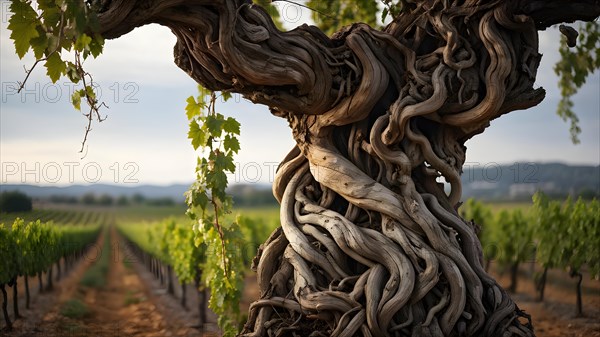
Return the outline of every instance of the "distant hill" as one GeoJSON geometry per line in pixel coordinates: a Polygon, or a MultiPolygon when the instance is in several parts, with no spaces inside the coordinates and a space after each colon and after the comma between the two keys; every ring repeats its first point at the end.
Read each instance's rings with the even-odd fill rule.
{"type": "MultiPolygon", "coordinates": [[[[56,186],[45,186],[10,184],[0,184],[0,192],[18,190],[34,198],[41,199],[46,199],[54,196],[73,197],[80,198],[85,195],[91,193],[97,196],[104,195],[115,197],[125,196],[129,198],[135,195],[141,195],[148,199],[172,198],[175,201],[179,202],[184,200],[184,194],[188,189],[191,184],[175,184],[166,186],[152,185],[117,185],[103,184],[81,185],[74,185],[62,187],[56,186]]],[[[238,205],[255,205],[272,203],[276,202],[271,192],[271,186],[267,184],[238,184],[232,186],[229,190],[238,205]]]]}
{"type": "Polygon", "coordinates": [[[484,165],[466,164],[461,178],[463,185],[463,200],[472,197],[491,201],[495,200],[502,201],[512,200],[516,201],[523,200],[531,200],[531,196],[539,189],[550,196],[562,198],[568,195],[581,196],[588,198],[600,197],[600,166],[576,166],[557,163],[517,163],[509,165],[500,165],[492,163],[484,165]]]}
{"type": "Polygon", "coordinates": [[[189,185],[177,184],[165,186],[151,185],[116,185],[102,184],[80,185],[74,185],[62,187],[56,186],[17,185],[6,184],[0,185],[0,192],[14,190],[18,190],[25,193],[34,198],[47,198],[51,196],[58,196],[81,197],[86,194],[91,193],[98,195],[109,195],[115,197],[123,196],[130,197],[137,194],[142,195],[147,198],[171,198],[178,201],[184,200],[184,193],[189,187],[189,185]]]}
{"type": "MultiPolygon", "coordinates": [[[[534,192],[540,189],[549,195],[562,198],[567,195],[582,195],[589,198],[594,197],[600,197],[600,166],[577,166],[555,163],[517,163],[509,165],[489,164],[469,164],[465,165],[462,177],[463,187],[463,200],[471,197],[491,201],[530,200],[534,192]]],[[[178,202],[184,200],[184,193],[189,188],[189,184],[175,184],[166,186],[150,185],[114,185],[104,184],[82,185],[73,185],[64,187],[50,186],[0,184],[0,192],[6,191],[19,190],[35,198],[44,199],[55,196],[81,197],[86,194],[91,193],[98,195],[122,196],[131,197],[137,194],[150,199],[163,198],[170,198],[178,202]]],[[[230,186],[229,190],[238,206],[254,206],[275,203],[269,184],[238,184],[230,186]]]]}

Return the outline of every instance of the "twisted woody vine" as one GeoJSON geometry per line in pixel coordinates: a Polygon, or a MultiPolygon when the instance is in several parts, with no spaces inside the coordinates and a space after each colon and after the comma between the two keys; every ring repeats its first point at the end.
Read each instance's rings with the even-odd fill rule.
{"type": "MultiPolygon", "coordinates": [[[[281,205],[280,226],[261,247],[254,263],[261,297],[251,305],[240,336],[535,336],[531,320],[483,268],[483,254],[473,223],[463,220],[457,211],[461,204],[461,174],[467,151],[465,142],[488,128],[490,121],[510,112],[535,106],[544,99],[545,90],[534,86],[539,62],[538,32],[556,24],[595,20],[600,14],[599,0],[385,0],[383,15],[392,21],[383,28],[371,21],[340,26],[360,19],[340,9],[341,19],[326,17],[321,28],[305,25],[282,32],[274,22],[266,0],[257,5],[248,0],[159,0],[38,1],[36,10],[29,1],[12,0],[9,28],[19,57],[32,50],[39,63],[44,63],[53,82],[64,75],[75,82],[83,81],[84,89],[73,94],[73,103],[79,110],[82,100],[88,104],[87,119],[101,119],[102,103],[95,100],[91,75],[83,70],[83,59],[101,54],[105,39],[116,39],[143,25],[157,24],[169,27],[178,40],[174,48],[174,62],[200,85],[212,91],[242,94],[247,100],[268,106],[274,116],[288,120],[296,144],[279,166],[272,191],[281,205]],[[439,181],[441,177],[451,186],[447,192],[439,181]],[[74,53],[73,61],[62,60],[74,53]]],[[[190,214],[198,220],[197,241],[213,246],[214,267],[229,281],[213,292],[224,315],[235,302],[235,260],[228,251],[228,234],[236,231],[218,220],[232,206],[225,193],[225,172],[234,170],[232,156],[239,150],[237,122],[214,112],[214,95],[209,102],[190,98],[187,109],[193,146],[205,149],[199,161],[197,180],[189,192],[190,214]]],[[[568,98],[582,83],[578,69],[560,68],[565,77],[572,70],[579,76],[561,109],[564,117],[573,121],[568,98]]],[[[363,15],[378,15],[369,0],[355,2],[363,15]]],[[[598,59],[590,58],[582,67],[588,70],[598,68],[598,59]]],[[[222,322],[228,334],[236,333],[232,323],[222,322]]],[[[330,2],[339,7],[349,6],[342,0],[330,2]]],[[[597,34],[594,22],[587,31],[597,34]]]]}

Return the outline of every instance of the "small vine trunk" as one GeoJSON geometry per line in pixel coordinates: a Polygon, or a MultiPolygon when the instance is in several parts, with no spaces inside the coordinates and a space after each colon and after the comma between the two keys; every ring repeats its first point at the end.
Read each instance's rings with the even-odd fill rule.
{"type": "Polygon", "coordinates": [[[510,267],[510,272],[511,282],[509,288],[509,292],[514,294],[517,290],[518,279],[519,263],[512,263],[510,267]]]}
{"type": "Polygon", "coordinates": [[[42,276],[42,272],[38,272],[37,274],[38,278],[38,291],[39,293],[43,293],[44,290],[42,276]]]}
{"type": "Polygon", "coordinates": [[[466,157],[466,141],[485,130],[490,121],[514,110],[532,107],[544,99],[545,90],[533,88],[540,59],[537,31],[556,23],[579,19],[594,20],[600,13],[598,0],[439,0],[403,1],[403,12],[381,31],[362,24],[354,24],[329,37],[315,27],[306,25],[285,33],[277,29],[266,11],[247,0],[147,1],[107,1],[99,18],[102,35],[114,39],[144,24],[157,23],[169,27],[176,36],[175,63],[206,88],[240,93],[255,103],[267,104],[274,115],[287,119],[297,145],[281,163],[272,189],[280,205],[281,226],[260,248],[255,265],[261,298],[252,304],[242,336],[375,336],[441,336],[534,337],[530,317],[520,310],[503,288],[484,270],[482,248],[473,225],[458,216],[462,189],[460,177],[466,157]]]}
{"type": "Polygon", "coordinates": [[[26,309],[30,310],[30,297],[29,280],[29,276],[26,274],[24,277],[25,294],[26,300],[26,309]]]}
{"type": "Polygon", "coordinates": [[[207,292],[205,288],[201,288],[203,289],[198,290],[198,299],[199,321],[199,326],[203,331],[205,327],[207,323],[207,313],[206,306],[208,298],[207,297],[207,292]]]}
{"type": "Polygon", "coordinates": [[[8,295],[6,291],[5,284],[0,284],[0,289],[2,293],[3,297],[2,308],[4,318],[6,325],[6,329],[8,330],[12,330],[12,323],[9,316],[8,311],[8,295]]]}
{"type": "Polygon", "coordinates": [[[162,262],[158,261],[157,263],[158,267],[158,271],[160,280],[160,284],[161,286],[164,285],[165,282],[164,277],[163,266],[162,262]]]}
{"type": "Polygon", "coordinates": [[[187,310],[187,288],[185,283],[181,283],[181,290],[182,294],[181,296],[180,303],[183,308],[187,310]]]}
{"type": "Polygon", "coordinates": [[[15,319],[15,320],[18,319],[22,318],[22,317],[19,310],[18,295],[18,283],[17,278],[15,278],[12,283],[13,295],[13,311],[15,319]]]}
{"type": "Polygon", "coordinates": [[[61,258],[59,258],[56,263],[57,271],[55,281],[59,281],[62,275],[61,264],[61,258]]]}
{"type": "Polygon", "coordinates": [[[207,303],[206,290],[201,284],[201,280],[202,272],[199,270],[196,271],[196,276],[194,280],[194,285],[197,292],[198,304],[198,318],[199,328],[203,328],[207,322],[206,301],[207,303]]]}
{"type": "Polygon", "coordinates": [[[53,271],[53,267],[51,264],[50,267],[47,272],[47,279],[45,291],[52,291],[53,289],[53,277],[52,279],[53,271]]]}
{"type": "Polygon", "coordinates": [[[571,273],[571,277],[577,277],[576,290],[577,297],[576,302],[576,317],[583,317],[583,313],[582,294],[582,285],[583,275],[578,271],[572,271],[571,273]]]}
{"type": "Polygon", "coordinates": [[[173,295],[174,293],[174,288],[172,271],[172,267],[169,265],[167,265],[167,290],[168,294],[173,295]]]}
{"type": "Polygon", "coordinates": [[[544,293],[547,280],[547,277],[548,267],[544,267],[543,273],[537,281],[536,284],[536,288],[538,291],[539,296],[538,299],[540,302],[544,300],[544,293]]]}

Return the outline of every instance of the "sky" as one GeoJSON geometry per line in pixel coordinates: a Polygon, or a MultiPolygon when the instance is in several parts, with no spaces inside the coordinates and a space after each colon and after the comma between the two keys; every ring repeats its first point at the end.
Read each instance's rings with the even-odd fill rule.
{"type": "MultiPolygon", "coordinates": [[[[16,93],[17,82],[25,78],[25,67],[30,67],[34,61],[31,55],[18,60],[7,29],[8,1],[1,0],[0,57],[1,81],[0,116],[0,184],[17,183],[47,185],[58,185],[99,183],[122,184],[159,184],[188,183],[194,180],[195,154],[187,138],[188,124],[184,110],[187,96],[196,94],[196,84],[173,63],[173,49],[176,39],[167,28],[155,25],[140,28],[116,40],[106,41],[104,53],[98,58],[86,61],[85,68],[93,75],[101,94],[101,100],[110,108],[101,110],[108,119],[93,126],[83,153],[79,152],[87,120],[69,102],[73,87],[65,77],[53,84],[45,74],[45,67],[35,68],[23,93],[16,93]]],[[[521,162],[559,162],[573,164],[600,165],[600,75],[596,71],[574,98],[575,110],[581,121],[581,143],[573,146],[569,137],[569,126],[555,114],[559,96],[557,78],[552,69],[559,56],[557,51],[560,35],[556,28],[540,33],[540,50],[544,55],[538,74],[536,85],[547,89],[546,99],[537,107],[523,111],[516,111],[495,120],[485,132],[468,141],[467,166],[480,166],[521,162]]],[[[218,104],[217,110],[241,121],[241,150],[236,160],[238,171],[231,179],[233,183],[272,183],[276,166],[294,145],[286,120],[271,115],[266,107],[254,104],[235,94],[233,100],[218,104]]],[[[309,20],[309,12],[292,4],[279,2],[287,28],[309,20]]]]}

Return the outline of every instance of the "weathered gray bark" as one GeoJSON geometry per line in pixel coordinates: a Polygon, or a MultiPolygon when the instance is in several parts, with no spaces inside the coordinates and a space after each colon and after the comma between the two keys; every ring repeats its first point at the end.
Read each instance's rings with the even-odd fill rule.
{"type": "Polygon", "coordinates": [[[539,60],[537,31],[555,23],[580,19],[591,20],[600,14],[599,0],[554,1],[518,1],[449,0],[405,1],[405,12],[381,32],[359,23],[345,28],[330,38],[312,26],[303,26],[289,32],[278,32],[265,11],[243,0],[197,1],[122,1],[105,1],[100,21],[105,37],[115,38],[143,24],[158,23],[169,27],[178,38],[174,53],[176,64],[207,89],[240,92],[251,101],[268,105],[273,113],[288,120],[297,144],[280,166],[273,189],[281,205],[281,226],[261,248],[256,265],[261,296],[251,307],[243,335],[268,336],[267,331],[282,336],[534,336],[529,319],[482,267],[482,249],[472,226],[457,214],[461,196],[460,176],[466,153],[465,141],[484,130],[492,119],[514,110],[528,108],[542,101],[545,90],[533,88],[539,60]],[[438,180],[441,176],[451,186],[448,194],[438,180]]]}

